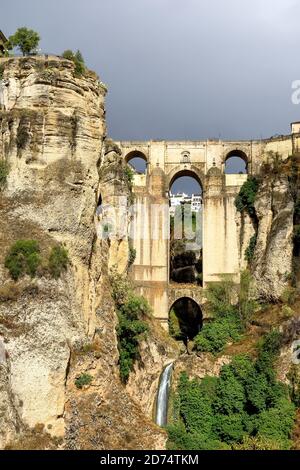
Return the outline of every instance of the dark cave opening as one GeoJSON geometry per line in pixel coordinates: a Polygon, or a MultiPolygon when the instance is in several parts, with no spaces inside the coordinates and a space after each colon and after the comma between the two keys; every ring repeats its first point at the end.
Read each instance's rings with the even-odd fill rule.
{"type": "Polygon", "coordinates": [[[200,306],[192,299],[188,297],[184,297],[177,300],[172,306],[170,310],[169,317],[169,327],[170,333],[175,339],[184,341],[185,342],[188,340],[193,340],[196,335],[201,331],[203,322],[202,313],[200,306]]]}

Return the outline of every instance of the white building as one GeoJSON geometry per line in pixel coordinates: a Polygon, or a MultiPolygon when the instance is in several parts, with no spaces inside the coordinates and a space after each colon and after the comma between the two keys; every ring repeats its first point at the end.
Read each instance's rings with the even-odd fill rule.
{"type": "Polygon", "coordinates": [[[193,194],[191,200],[191,211],[194,212],[199,212],[201,209],[203,201],[202,199],[202,195],[198,194],[193,194]]]}
{"type": "Polygon", "coordinates": [[[170,193],[170,215],[174,216],[175,215],[176,207],[177,207],[184,204],[190,204],[191,206],[191,211],[194,212],[199,212],[200,209],[201,211],[202,203],[202,196],[198,194],[193,194],[190,198],[190,196],[184,193],[180,193],[174,194],[170,193]]]}

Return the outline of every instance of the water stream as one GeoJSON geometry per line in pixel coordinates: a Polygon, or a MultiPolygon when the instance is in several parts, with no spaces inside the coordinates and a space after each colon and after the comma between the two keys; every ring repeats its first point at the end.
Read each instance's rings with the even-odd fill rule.
{"type": "Polygon", "coordinates": [[[158,392],[157,396],[156,417],[156,424],[160,426],[165,426],[167,423],[168,406],[169,394],[170,385],[173,366],[173,362],[165,367],[161,375],[160,379],[158,392]]]}

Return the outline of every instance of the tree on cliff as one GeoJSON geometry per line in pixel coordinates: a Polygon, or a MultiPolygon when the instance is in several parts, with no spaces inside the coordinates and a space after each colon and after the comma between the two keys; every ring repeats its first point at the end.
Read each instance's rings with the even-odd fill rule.
{"type": "Polygon", "coordinates": [[[78,49],[76,53],[75,53],[71,50],[67,50],[62,53],[62,57],[66,59],[71,60],[75,65],[75,76],[79,76],[83,75],[86,69],[84,59],[80,51],[78,49]]]}
{"type": "Polygon", "coordinates": [[[40,41],[40,37],[38,33],[33,30],[29,29],[25,27],[22,27],[17,30],[14,35],[9,37],[9,43],[10,49],[17,47],[22,52],[23,56],[29,55],[35,53],[40,41]]]}

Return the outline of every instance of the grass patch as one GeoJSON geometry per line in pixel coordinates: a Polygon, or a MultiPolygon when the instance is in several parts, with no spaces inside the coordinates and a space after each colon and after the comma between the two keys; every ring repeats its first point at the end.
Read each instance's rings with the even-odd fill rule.
{"type": "Polygon", "coordinates": [[[82,389],[85,385],[89,385],[92,382],[93,378],[90,374],[86,373],[83,373],[75,379],[75,385],[78,389],[82,389]]]}

